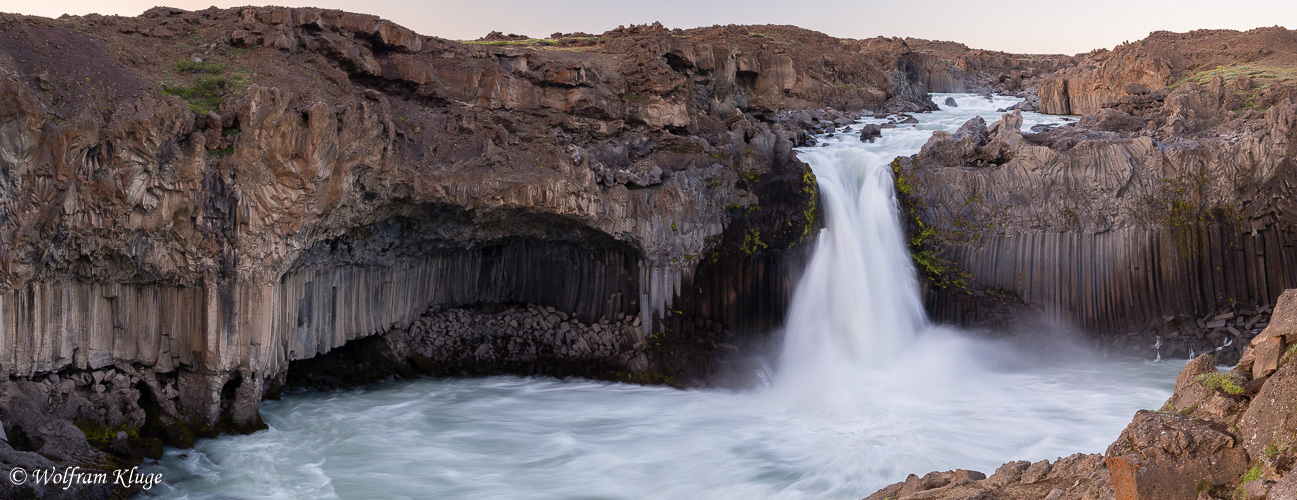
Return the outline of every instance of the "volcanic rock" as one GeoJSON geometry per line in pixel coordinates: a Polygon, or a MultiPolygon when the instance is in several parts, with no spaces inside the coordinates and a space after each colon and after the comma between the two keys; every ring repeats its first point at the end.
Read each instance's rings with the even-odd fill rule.
{"type": "Polygon", "coordinates": [[[860,136],[860,140],[869,142],[873,142],[874,139],[881,137],[881,130],[879,126],[875,124],[867,124],[862,127],[860,136]]]}

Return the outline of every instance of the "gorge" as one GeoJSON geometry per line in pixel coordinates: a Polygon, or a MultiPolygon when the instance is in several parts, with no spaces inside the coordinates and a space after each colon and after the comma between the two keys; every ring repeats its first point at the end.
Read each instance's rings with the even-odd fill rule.
{"type": "MultiPolygon", "coordinates": [[[[915,445],[915,460],[854,463],[844,455],[790,465],[755,483],[736,469],[716,495],[861,497],[912,471],[993,466],[1011,458],[1100,451],[1132,411],[1158,403],[1170,388],[1170,364],[1100,364],[1099,357],[1185,357],[1210,350],[1232,364],[1271,322],[1283,290],[1297,285],[1292,229],[1295,107],[1291,71],[1297,36],[1279,27],[1240,32],[1156,33],[1145,41],[1079,56],[1020,56],[912,39],[842,40],[788,26],[624,27],[601,34],[458,42],[423,36],[378,17],[320,9],[267,7],[195,11],[156,7],[138,18],[0,16],[0,369],[0,418],[6,435],[0,458],[7,468],[77,464],[108,469],[164,456],[163,474],[237,474],[218,463],[226,448],[277,438],[265,460],[313,442],[284,415],[372,405],[446,414],[410,429],[440,428],[522,400],[533,406],[574,398],[602,413],[624,400],[622,420],[565,420],[559,411],[541,417],[578,462],[628,443],[612,433],[595,445],[571,437],[604,424],[691,438],[690,422],[719,435],[743,427],[778,444],[782,427],[811,413],[830,429],[773,451],[720,441],[717,449],[766,457],[810,455],[807,445],[831,446],[860,421],[823,417],[887,414],[932,422],[931,434],[957,439],[960,427],[882,392],[849,392],[880,381],[913,394],[938,389],[1003,406],[985,424],[1036,414],[1021,424],[1050,443],[1016,442],[938,457],[939,444],[915,445]],[[845,325],[854,348],[829,351],[930,369],[931,381],[905,371],[782,390],[780,378],[797,378],[777,352],[814,351],[845,325]],[[877,190],[859,236],[832,225],[851,216],[826,164],[866,156],[877,190]],[[1070,439],[1056,426],[1088,386],[1116,394],[1087,408],[1101,415],[1070,439]],[[1034,408],[983,385],[1023,385],[1046,395],[1075,381],[1077,393],[1034,408]],[[458,378],[501,374],[567,376],[713,390],[697,392],[542,379],[458,378]],[[1030,332],[1000,344],[928,327],[926,318],[1001,335],[1030,332]],[[450,376],[334,393],[302,393],[419,375],[450,376]],[[753,422],[772,402],[800,398],[820,401],[753,422]],[[1092,363],[1053,367],[1037,358],[1078,356],[1087,347],[1098,351],[1092,363]],[[1019,98],[988,101],[975,95],[928,96],[938,91],[1014,93],[1019,98]],[[848,247],[870,254],[827,261],[819,253],[848,247]],[[1076,325],[1075,349],[1048,333],[1076,325]],[[1084,115],[1070,126],[1031,112],[1084,115]],[[670,420],[652,410],[675,403],[688,408],[670,420]],[[870,124],[882,135],[865,144],[854,137],[870,124]],[[902,225],[882,235],[862,236],[899,217],[902,225]],[[1108,374],[1141,381],[1117,387],[1108,374]],[[731,395],[715,388],[765,388],[731,395]],[[899,211],[890,208],[893,176],[899,211]]],[[[503,413],[496,424],[524,442],[535,430],[503,413]]],[[[446,494],[508,495],[508,491],[451,482],[446,494]]],[[[329,482],[312,495],[342,495],[363,486],[329,482]]],[[[0,485],[7,495],[58,495],[32,486],[0,485]]],[[[343,442],[385,442],[382,436],[322,432],[343,442]]],[[[72,495],[111,498],[135,492],[91,487],[72,495]]],[[[798,355],[808,371],[835,369],[821,357],[798,355]]],[[[671,443],[643,453],[682,454],[691,448],[671,443]]],[[[306,483],[320,483],[319,469],[301,466],[306,483]]]]}

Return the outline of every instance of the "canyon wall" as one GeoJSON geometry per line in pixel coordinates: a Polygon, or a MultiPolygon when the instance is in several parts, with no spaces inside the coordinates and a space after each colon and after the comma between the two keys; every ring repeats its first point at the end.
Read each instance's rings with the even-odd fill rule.
{"type": "Polygon", "coordinates": [[[1022,95],[1038,87],[1043,77],[1076,65],[1075,57],[1060,55],[1013,54],[1003,52],[973,49],[959,43],[906,38],[907,44],[915,53],[909,68],[930,92],[947,93],[992,93],[1008,95],[1022,95]]]}
{"type": "MultiPolygon", "coordinates": [[[[1074,67],[1046,76],[1039,87],[1041,111],[1045,113],[1085,115],[1092,114],[1126,99],[1131,99],[1164,88],[1175,89],[1187,83],[1205,84],[1217,75],[1232,80],[1241,77],[1292,83],[1297,50],[1297,36],[1292,31],[1277,26],[1241,32],[1229,30],[1198,30],[1185,33],[1155,32],[1143,40],[1125,43],[1111,50],[1101,49],[1079,56],[1074,67]]],[[[1263,105],[1253,101],[1252,106],[1263,105]]]]}
{"type": "MultiPolygon", "coordinates": [[[[937,133],[919,154],[895,163],[902,195],[913,209],[912,244],[929,282],[928,305],[936,319],[961,324],[990,324],[1004,329],[1012,316],[1032,316],[1092,332],[1101,348],[1153,357],[1164,340],[1191,333],[1164,346],[1162,353],[1180,355],[1217,348],[1224,342],[1241,345],[1260,329],[1254,324],[1207,325],[1219,310],[1254,311],[1275,303],[1280,291],[1297,285],[1297,236],[1294,232],[1294,159],[1297,121],[1291,81],[1215,75],[1209,82],[1152,90],[1130,81],[1132,93],[1071,125],[1017,133],[1020,116],[1007,114],[999,124],[970,121],[956,134],[937,133]]],[[[1041,88],[1042,105],[1049,103],[1045,86],[1041,88]]]]}
{"type": "MultiPolygon", "coordinates": [[[[869,44],[784,26],[726,26],[684,31],[653,25],[624,27],[601,34],[456,42],[417,34],[378,17],[317,9],[251,8],[191,12],[157,7],[136,18],[92,16],[49,19],[0,14],[0,374],[0,420],[9,439],[0,448],[0,462],[12,466],[127,463],[159,454],[164,443],[188,447],[196,437],[260,429],[259,400],[377,350],[385,374],[549,373],[698,386],[736,370],[723,360],[744,347],[763,347],[781,320],[806,248],[819,226],[815,177],[791,152],[816,134],[849,123],[862,111],[932,109],[923,85],[905,66],[914,55],[899,38],[869,44]]],[[[128,490],[107,490],[72,495],[113,496],[128,490]]]]}

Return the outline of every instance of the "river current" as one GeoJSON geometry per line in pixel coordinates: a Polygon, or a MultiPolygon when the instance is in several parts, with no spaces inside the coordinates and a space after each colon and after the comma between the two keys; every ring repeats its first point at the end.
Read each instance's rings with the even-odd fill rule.
{"type": "MultiPolygon", "coordinates": [[[[1182,361],[1107,362],[1078,349],[1050,358],[1009,341],[980,340],[926,322],[899,224],[889,161],[918,151],[934,130],[953,131],[975,115],[993,123],[1015,99],[934,93],[936,103],[953,96],[958,106],[918,115],[919,125],[886,129],[872,144],[858,140],[860,125],[797,152],[815,171],[823,194],[826,224],[795,295],[780,351],[765,384],[749,391],[682,390],[580,380],[510,377],[411,380],[327,393],[294,393],[260,407],[269,429],[250,435],[200,440],[192,450],[170,449],[148,472],[162,472],[164,482],[150,490],[148,497],[201,499],[404,498],[676,499],[683,498],[861,498],[912,473],[963,468],[990,473],[1004,461],[1052,459],[1078,452],[1103,452],[1139,408],[1158,408],[1171,392],[1182,361]]],[[[1024,128],[1061,119],[1024,112],[1024,128]]]]}

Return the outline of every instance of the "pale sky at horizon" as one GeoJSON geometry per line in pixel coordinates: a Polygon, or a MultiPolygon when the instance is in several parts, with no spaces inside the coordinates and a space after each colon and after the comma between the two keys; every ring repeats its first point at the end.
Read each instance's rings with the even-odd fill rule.
{"type": "MultiPolygon", "coordinates": [[[[455,39],[474,39],[493,31],[543,37],[555,32],[583,31],[597,34],[620,25],[643,24],[658,21],[671,28],[688,28],[718,24],[791,24],[843,38],[868,38],[881,35],[956,41],[977,48],[1023,53],[1081,53],[1143,38],[1157,29],[1181,32],[1196,29],[1247,29],[1277,25],[1297,29],[1297,0],[1240,0],[1231,2],[1192,0],[1053,2],[1018,0],[983,2],[940,0],[913,2],[865,0],[827,0],[806,4],[814,7],[791,7],[786,0],[668,0],[646,1],[548,0],[544,1],[502,0],[486,3],[398,0],[271,0],[276,5],[332,8],[378,15],[426,35],[455,39]]],[[[64,0],[42,3],[30,1],[0,0],[0,11],[52,17],[93,13],[134,16],[158,4],[190,10],[248,5],[249,1],[195,0],[64,0]]]]}

